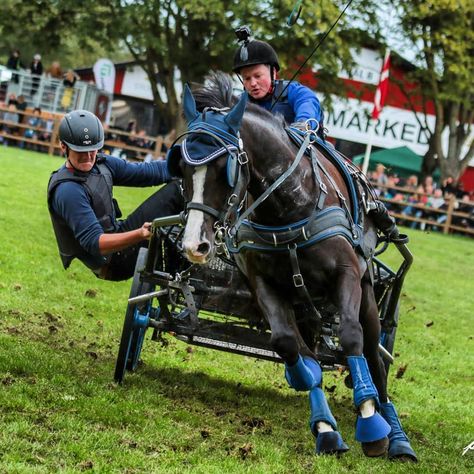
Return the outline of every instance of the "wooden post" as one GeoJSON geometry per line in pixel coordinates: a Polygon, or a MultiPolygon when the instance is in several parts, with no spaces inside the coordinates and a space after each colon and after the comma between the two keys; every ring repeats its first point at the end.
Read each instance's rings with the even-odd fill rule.
{"type": "Polygon", "coordinates": [[[156,138],[155,145],[154,154],[154,158],[157,159],[161,156],[161,152],[163,144],[163,137],[162,135],[158,135],[156,138]]]}
{"type": "Polygon", "coordinates": [[[445,223],[443,231],[445,234],[449,233],[450,228],[452,220],[452,213],[453,213],[456,200],[455,196],[451,196],[450,199],[448,206],[446,223],[445,223]]]}
{"type": "Polygon", "coordinates": [[[57,141],[60,120],[59,117],[55,116],[54,119],[54,123],[52,132],[50,140],[50,146],[49,144],[48,154],[53,155],[54,153],[55,145],[57,141]]]}

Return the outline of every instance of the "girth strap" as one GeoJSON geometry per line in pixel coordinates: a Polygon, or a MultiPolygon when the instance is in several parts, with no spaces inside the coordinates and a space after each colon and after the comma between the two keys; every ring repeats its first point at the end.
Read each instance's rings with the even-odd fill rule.
{"type": "Polygon", "coordinates": [[[298,295],[302,300],[307,302],[307,307],[309,311],[315,320],[317,327],[318,334],[320,332],[321,322],[322,318],[319,312],[314,305],[313,301],[305,284],[300,268],[298,260],[297,251],[297,246],[293,244],[293,245],[288,246],[290,261],[292,269],[293,275],[292,277],[295,288],[298,295]]]}
{"type": "Polygon", "coordinates": [[[299,249],[336,235],[344,236],[353,246],[360,245],[361,232],[357,230],[357,237],[353,237],[353,231],[345,210],[339,207],[332,206],[316,213],[307,220],[287,227],[269,227],[246,221],[242,223],[237,232],[232,238],[228,235],[227,246],[232,253],[239,252],[242,248],[257,249],[261,251],[286,251],[290,243],[296,245],[299,249]]]}

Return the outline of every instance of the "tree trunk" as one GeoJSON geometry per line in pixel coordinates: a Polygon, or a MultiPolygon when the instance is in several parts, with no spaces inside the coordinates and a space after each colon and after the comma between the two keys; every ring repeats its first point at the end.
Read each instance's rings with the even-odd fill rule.
{"type": "Polygon", "coordinates": [[[432,176],[434,172],[438,165],[438,159],[437,161],[438,156],[436,152],[436,148],[434,135],[431,135],[429,141],[429,147],[423,159],[421,171],[421,177],[423,181],[426,176],[432,176]]]}

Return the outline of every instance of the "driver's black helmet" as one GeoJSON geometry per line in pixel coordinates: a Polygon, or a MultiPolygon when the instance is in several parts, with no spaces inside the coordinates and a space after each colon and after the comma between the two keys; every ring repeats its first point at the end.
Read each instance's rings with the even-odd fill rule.
{"type": "Polygon", "coordinates": [[[249,66],[260,64],[264,64],[272,66],[279,72],[280,67],[277,54],[271,45],[263,41],[251,39],[243,42],[237,49],[234,55],[233,68],[234,72],[239,73],[242,68],[249,66]]]}
{"type": "Polygon", "coordinates": [[[72,150],[78,152],[86,152],[96,150],[100,150],[104,144],[104,132],[102,124],[98,118],[91,112],[84,110],[76,110],[66,114],[60,122],[59,131],[59,139],[72,150]]]}

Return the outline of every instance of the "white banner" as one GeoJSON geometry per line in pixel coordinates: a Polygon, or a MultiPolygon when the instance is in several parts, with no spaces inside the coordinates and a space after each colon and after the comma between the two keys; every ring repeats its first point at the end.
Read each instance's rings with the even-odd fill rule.
{"type": "MultiPolygon", "coordinates": [[[[372,144],[377,147],[388,148],[407,146],[419,155],[424,155],[428,148],[428,138],[429,134],[418,122],[414,113],[394,107],[385,106],[376,124],[372,144]]],[[[325,125],[329,131],[328,136],[354,142],[366,144],[368,139],[368,134],[371,122],[370,115],[373,104],[368,102],[360,102],[355,99],[343,100],[333,95],[333,112],[325,114],[325,125]]],[[[428,127],[433,131],[435,116],[427,116],[428,127]]],[[[420,122],[424,123],[424,114],[419,114],[420,122]]]]}
{"type": "Polygon", "coordinates": [[[97,87],[106,91],[112,94],[114,93],[115,79],[115,67],[113,63],[110,59],[102,58],[97,60],[93,67],[94,76],[97,87]]]}

